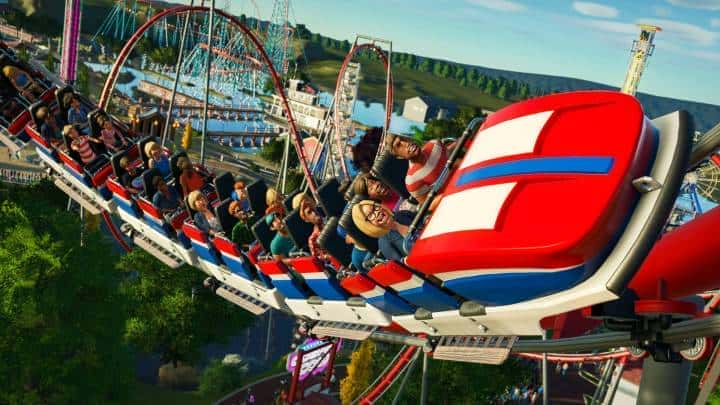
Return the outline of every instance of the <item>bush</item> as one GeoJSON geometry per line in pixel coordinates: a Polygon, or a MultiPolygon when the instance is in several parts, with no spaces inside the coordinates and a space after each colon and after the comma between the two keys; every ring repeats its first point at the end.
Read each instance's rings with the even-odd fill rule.
{"type": "Polygon", "coordinates": [[[205,369],[200,377],[199,391],[205,396],[209,398],[218,398],[241,386],[248,370],[246,363],[236,355],[227,355],[225,360],[213,359],[205,369]]]}

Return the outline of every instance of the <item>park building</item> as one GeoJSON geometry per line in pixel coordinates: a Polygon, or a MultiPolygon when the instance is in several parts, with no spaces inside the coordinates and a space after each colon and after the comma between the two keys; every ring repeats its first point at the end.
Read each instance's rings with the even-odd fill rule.
{"type": "Polygon", "coordinates": [[[453,104],[440,99],[427,96],[418,96],[404,100],[403,117],[409,120],[424,123],[436,119],[449,119],[456,113],[457,107],[453,104]]]}

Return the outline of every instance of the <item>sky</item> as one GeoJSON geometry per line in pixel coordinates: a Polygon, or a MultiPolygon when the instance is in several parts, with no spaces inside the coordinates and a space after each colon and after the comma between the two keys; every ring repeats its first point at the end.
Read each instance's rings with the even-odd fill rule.
{"type": "MultiPolygon", "coordinates": [[[[720,0],[611,0],[595,1],[549,0],[290,0],[290,20],[292,24],[303,23],[312,31],[335,38],[353,41],[357,33],[392,40],[394,50],[458,62],[508,70],[573,77],[619,86],[625,78],[632,42],[639,34],[637,23],[657,24],[664,30],[656,35],[656,48],[638,88],[641,92],[720,105],[720,50],[720,0]]],[[[231,12],[253,15],[268,20],[272,13],[272,0],[231,0],[231,12]]],[[[222,6],[226,3],[221,0],[215,4],[222,6]]]]}

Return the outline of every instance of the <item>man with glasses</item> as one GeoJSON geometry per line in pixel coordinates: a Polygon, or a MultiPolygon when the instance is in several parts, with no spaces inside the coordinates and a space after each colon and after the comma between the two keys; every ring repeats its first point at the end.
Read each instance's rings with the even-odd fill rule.
{"type": "Polygon", "coordinates": [[[406,177],[406,186],[411,195],[420,203],[424,202],[433,185],[438,179],[445,165],[448,158],[448,152],[445,146],[439,140],[433,140],[429,141],[421,148],[414,139],[400,135],[392,134],[387,134],[385,141],[386,147],[391,154],[400,159],[405,159],[409,161],[409,168],[406,177]]]}

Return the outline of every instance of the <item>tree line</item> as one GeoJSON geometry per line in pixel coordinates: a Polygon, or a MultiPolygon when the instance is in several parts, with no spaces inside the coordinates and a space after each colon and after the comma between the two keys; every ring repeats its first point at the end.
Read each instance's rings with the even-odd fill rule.
{"type": "MultiPolygon", "coordinates": [[[[529,84],[512,79],[508,79],[502,76],[489,76],[472,67],[466,67],[456,63],[419,56],[411,53],[394,52],[391,57],[392,66],[399,66],[411,70],[431,74],[436,77],[446,79],[452,79],[458,82],[460,86],[478,89],[484,93],[505,100],[523,100],[529,98],[533,93],[529,84]]],[[[297,24],[296,29],[297,38],[308,40],[308,44],[305,48],[307,58],[325,56],[317,54],[323,50],[334,49],[346,53],[350,51],[352,44],[346,40],[339,40],[311,32],[302,24],[297,24]]],[[[359,57],[368,60],[380,60],[374,52],[362,52],[359,57]]]]}

